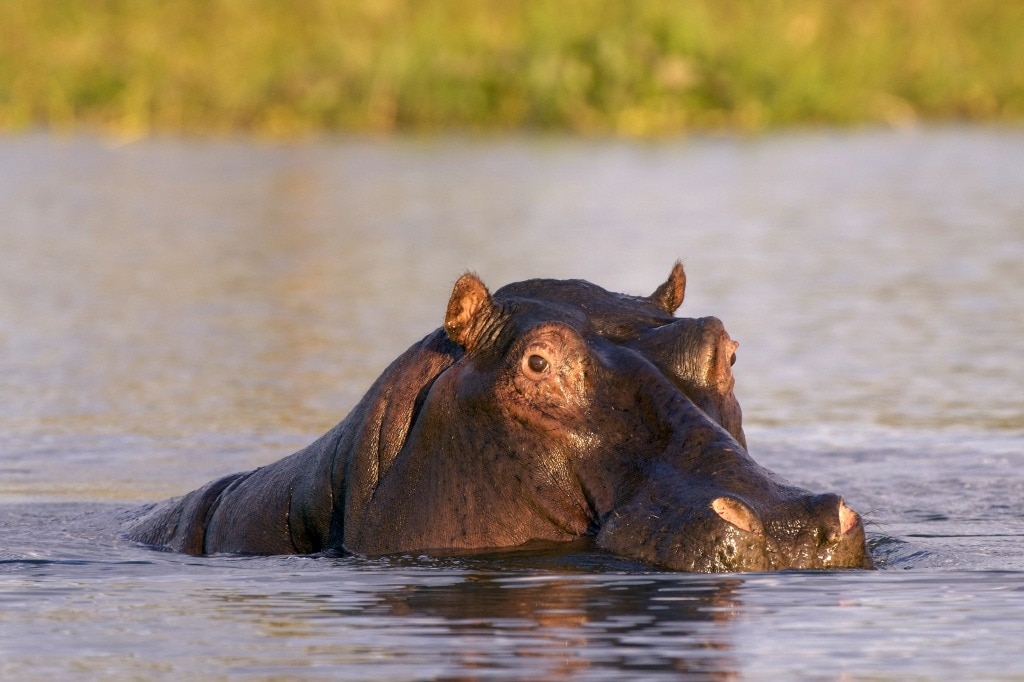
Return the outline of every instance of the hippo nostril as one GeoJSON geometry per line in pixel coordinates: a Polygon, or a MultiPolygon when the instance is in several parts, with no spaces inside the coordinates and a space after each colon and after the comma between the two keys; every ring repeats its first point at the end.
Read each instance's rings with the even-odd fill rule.
{"type": "Polygon", "coordinates": [[[839,514],[840,535],[844,535],[857,526],[860,520],[859,515],[847,506],[844,501],[840,498],[838,516],[839,514]]]}
{"type": "Polygon", "coordinates": [[[744,503],[734,498],[722,496],[713,500],[710,506],[723,520],[744,531],[751,533],[757,533],[762,532],[761,523],[751,509],[744,503]]]}

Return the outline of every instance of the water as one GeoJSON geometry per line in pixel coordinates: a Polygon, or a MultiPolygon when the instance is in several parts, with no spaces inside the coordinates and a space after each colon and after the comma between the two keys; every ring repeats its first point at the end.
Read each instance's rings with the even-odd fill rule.
{"type": "Polygon", "coordinates": [[[720,679],[1019,679],[1024,673],[1019,633],[1024,605],[1024,134],[1020,130],[956,129],[827,132],[650,143],[532,139],[335,140],[282,145],[235,141],[160,140],[120,146],[96,139],[0,138],[0,677],[275,679],[720,679]],[[141,549],[118,539],[119,522],[137,505],[190,490],[216,476],[261,465],[308,443],[339,420],[392,358],[439,324],[451,286],[464,269],[475,269],[491,287],[533,276],[587,278],[613,290],[649,294],[679,256],[685,260],[690,285],[680,315],[718,315],[741,345],[735,369],[749,443],[757,460],[806,488],[838,491],[866,517],[879,571],[705,576],[656,572],[579,546],[476,557],[190,557],[141,549]]]}

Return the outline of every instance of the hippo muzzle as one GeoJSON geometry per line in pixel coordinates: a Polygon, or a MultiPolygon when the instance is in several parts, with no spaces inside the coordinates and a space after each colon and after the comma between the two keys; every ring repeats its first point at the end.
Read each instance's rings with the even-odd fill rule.
{"type": "Polygon", "coordinates": [[[669,503],[649,498],[639,499],[612,513],[598,534],[597,544],[604,549],[673,570],[701,572],[767,571],[782,569],[872,568],[873,564],[866,549],[864,527],[860,517],[837,495],[813,495],[793,490],[791,499],[760,515],[737,496],[724,494],[708,500],[707,495],[669,503]]]}

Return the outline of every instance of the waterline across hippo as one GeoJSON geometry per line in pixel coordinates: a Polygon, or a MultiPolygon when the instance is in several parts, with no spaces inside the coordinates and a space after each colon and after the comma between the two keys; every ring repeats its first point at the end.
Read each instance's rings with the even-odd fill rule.
{"type": "Polygon", "coordinates": [[[755,463],[748,455],[731,371],[737,345],[716,318],[675,318],[684,296],[685,276],[680,263],[649,298],[612,293],[582,280],[532,280],[510,284],[491,294],[474,274],[463,275],[455,285],[442,327],[415,344],[387,368],[347,417],[308,448],[254,471],[226,476],[186,495],[152,506],[127,530],[130,540],[188,553],[301,554],[339,551],[370,555],[508,548],[534,541],[568,541],[591,535],[595,546],[617,555],[681,571],[755,571],[779,569],[871,568],[862,520],[835,494],[810,494],[755,463]]]}

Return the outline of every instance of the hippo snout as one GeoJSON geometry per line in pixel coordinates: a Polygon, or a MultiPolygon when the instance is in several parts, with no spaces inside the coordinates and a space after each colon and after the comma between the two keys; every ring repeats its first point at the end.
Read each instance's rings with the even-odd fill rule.
{"type": "Polygon", "coordinates": [[[849,507],[840,495],[832,494],[802,496],[791,502],[779,505],[765,523],[766,531],[771,539],[781,568],[808,569],[833,568],[869,568],[874,567],[866,550],[864,524],[859,514],[849,507]]]}
{"type": "Polygon", "coordinates": [[[613,551],[623,549],[635,554],[639,544],[644,560],[675,570],[711,572],[763,571],[785,569],[873,568],[870,557],[865,548],[864,526],[860,516],[837,495],[804,495],[773,505],[767,512],[757,513],[753,505],[734,493],[716,495],[709,501],[671,507],[657,504],[652,500],[638,501],[610,517],[598,537],[598,544],[613,551]]]}
{"type": "Polygon", "coordinates": [[[860,516],[846,504],[842,497],[834,494],[802,496],[791,502],[779,504],[765,514],[758,516],[751,507],[734,496],[720,496],[709,505],[722,521],[734,527],[747,536],[763,539],[763,544],[748,539],[747,544],[753,552],[753,556],[736,556],[733,563],[744,570],[765,570],[754,566],[770,569],[787,569],[872,568],[872,563],[865,549],[864,527],[860,516]]]}

